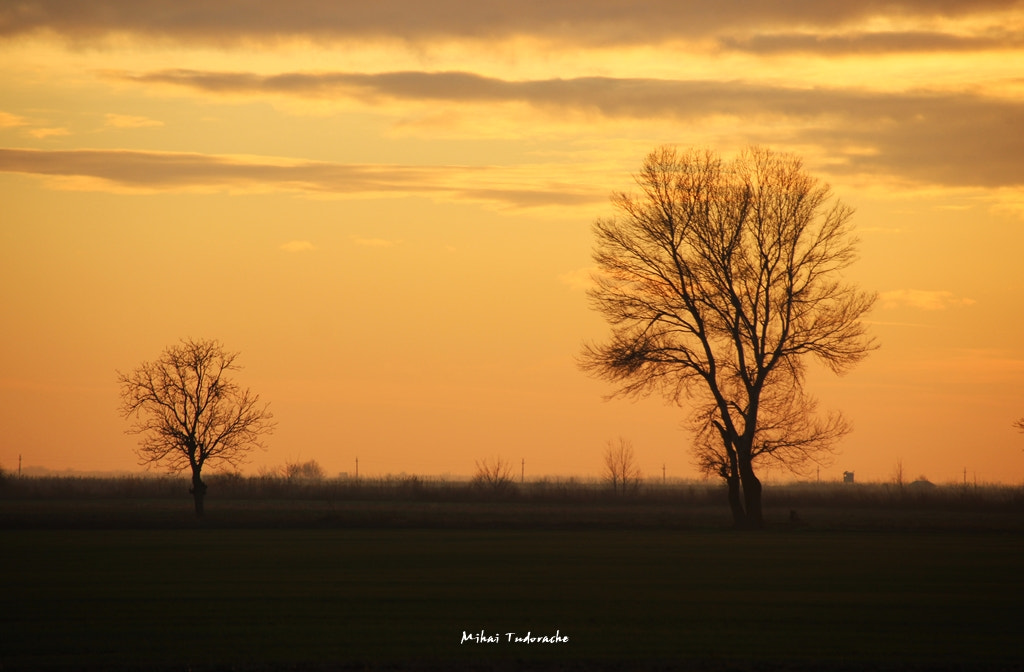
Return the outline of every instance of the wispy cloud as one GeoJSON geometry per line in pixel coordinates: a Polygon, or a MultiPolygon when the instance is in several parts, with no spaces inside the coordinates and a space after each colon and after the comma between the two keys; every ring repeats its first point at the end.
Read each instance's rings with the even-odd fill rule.
{"type": "Polygon", "coordinates": [[[570,110],[612,118],[644,120],[661,118],[689,122],[731,116],[745,119],[749,125],[790,120],[793,143],[823,147],[834,160],[828,169],[839,175],[890,175],[917,182],[953,186],[998,187],[1024,184],[1024,134],[1006,131],[1024,127],[1024,102],[961,91],[928,91],[886,92],[833,88],[795,88],[740,81],[676,80],[599,77],[511,81],[465,72],[392,72],[386,73],[296,72],[267,75],[177,69],[135,74],[120,72],[106,75],[123,80],[180,86],[210,94],[280,95],[313,98],[351,99],[374,105],[390,101],[421,103],[523,103],[556,116],[570,110]]]}
{"type": "Polygon", "coordinates": [[[852,31],[847,33],[829,34],[810,32],[760,33],[737,37],[733,36],[719,38],[718,43],[723,49],[753,53],[761,55],[803,53],[829,56],[874,55],[897,53],[971,52],[1016,49],[1024,47],[1024,34],[1002,28],[990,28],[976,34],[962,34],[924,30],[898,31],[852,31]]]}
{"type": "Polygon", "coordinates": [[[64,127],[47,127],[45,128],[35,128],[28,131],[29,134],[35,138],[44,139],[48,137],[55,137],[71,135],[71,131],[64,127]]]}
{"type": "Polygon", "coordinates": [[[0,128],[9,127],[14,127],[26,125],[30,122],[23,117],[6,112],[0,111],[0,128]]]}
{"type": "Polygon", "coordinates": [[[308,240],[291,240],[281,245],[280,249],[286,252],[292,253],[296,253],[315,250],[315,246],[308,240]]]}
{"type": "Polygon", "coordinates": [[[531,183],[530,170],[501,169],[487,166],[434,166],[349,164],[289,160],[264,157],[234,157],[189,153],[148,152],[120,150],[59,150],[0,149],[0,171],[40,175],[55,181],[53,187],[68,189],[116,191],[232,191],[270,191],[299,192],[317,196],[375,197],[384,196],[426,196],[441,199],[482,201],[510,207],[568,206],[605,201],[605,192],[578,184],[553,182],[542,175],[531,183]]]}
{"type": "Polygon", "coordinates": [[[891,309],[907,307],[922,310],[931,311],[942,310],[952,307],[973,305],[975,301],[969,298],[959,297],[952,292],[944,290],[932,290],[898,289],[880,293],[879,298],[883,309],[891,309]]]}
{"type": "Polygon", "coordinates": [[[113,113],[109,113],[105,115],[106,119],[106,125],[110,127],[121,128],[132,128],[155,127],[164,126],[164,122],[157,120],[141,116],[126,115],[113,113]]]}

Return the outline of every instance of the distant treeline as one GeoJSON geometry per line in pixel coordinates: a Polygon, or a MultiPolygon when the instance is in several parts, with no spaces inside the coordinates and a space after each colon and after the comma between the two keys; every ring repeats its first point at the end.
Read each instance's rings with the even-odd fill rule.
{"type": "MultiPolygon", "coordinates": [[[[607,481],[595,479],[549,478],[501,483],[500,488],[476,481],[406,475],[365,478],[300,478],[277,475],[247,476],[229,473],[209,475],[210,500],[287,500],[441,502],[507,501],[547,503],[606,504],[610,503],[697,506],[720,506],[725,500],[725,485],[715,481],[648,481],[628,492],[614,491],[607,481]]],[[[765,486],[764,505],[771,508],[879,508],[1024,512],[1024,486],[995,485],[910,483],[901,486],[893,483],[826,483],[773,484],[765,486]]],[[[189,479],[176,476],[132,476],[104,478],[65,476],[13,476],[8,473],[0,477],[0,500],[153,499],[180,499],[188,493],[189,479]]]]}

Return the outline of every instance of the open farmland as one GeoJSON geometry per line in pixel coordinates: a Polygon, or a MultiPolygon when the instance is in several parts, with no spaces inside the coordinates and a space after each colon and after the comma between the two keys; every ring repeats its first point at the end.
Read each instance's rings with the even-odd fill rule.
{"type": "Polygon", "coordinates": [[[758,534],[727,529],[727,512],[702,505],[640,498],[635,501],[590,501],[579,491],[571,498],[442,501],[394,497],[355,499],[210,499],[210,517],[201,523],[188,518],[188,499],[84,496],[5,498],[0,501],[2,669],[377,669],[473,667],[477,669],[861,669],[868,665],[884,669],[1020,669],[1024,551],[1020,512],[998,505],[994,511],[915,508],[803,509],[801,524],[788,524],[786,504],[769,512],[778,522],[758,534]],[[569,637],[566,643],[508,643],[508,633],[569,637]],[[481,632],[500,638],[497,643],[460,642],[481,632]]]}
{"type": "MultiPolygon", "coordinates": [[[[281,478],[214,475],[207,479],[210,485],[206,514],[200,524],[193,513],[187,479],[170,477],[148,478],[88,478],[66,477],[9,478],[0,481],[0,529],[152,528],[260,528],[264,527],[347,528],[656,529],[723,529],[732,524],[722,487],[716,482],[647,483],[627,495],[613,493],[604,482],[573,479],[549,479],[511,484],[507,490],[495,491],[464,481],[405,476],[354,480],[291,481],[281,478]]],[[[951,531],[1024,531],[1024,488],[998,485],[947,485],[918,488],[883,484],[802,483],[767,486],[763,497],[768,527],[826,530],[951,531]]]]}

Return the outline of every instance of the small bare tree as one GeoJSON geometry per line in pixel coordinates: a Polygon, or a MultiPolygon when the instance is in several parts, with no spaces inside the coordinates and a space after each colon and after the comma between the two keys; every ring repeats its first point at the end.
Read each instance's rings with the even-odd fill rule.
{"type": "Polygon", "coordinates": [[[157,360],[143,363],[129,374],[118,372],[122,416],[134,422],[127,432],[143,435],[137,453],[144,465],[162,465],[174,472],[190,468],[196,515],[202,515],[207,487],[201,477],[202,468],[208,464],[225,463],[234,467],[241,463],[252,450],[262,447],[261,437],[273,431],[272,415],[256,395],[229,379],[228,373],[241,368],[234,363],[239,353],[230,353],[216,340],[184,340],[179,344],[167,348],[157,360]]]}
{"type": "Polygon", "coordinates": [[[493,459],[487,458],[475,462],[476,472],[472,480],[473,485],[496,492],[504,492],[513,488],[512,463],[499,456],[493,459]]]}
{"type": "Polygon", "coordinates": [[[641,477],[641,471],[637,465],[634,450],[631,442],[624,438],[620,437],[617,442],[609,440],[605,449],[604,458],[605,469],[604,474],[605,479],[612,487],[613,492],[624,494],[635,490],[639,488],[641,477]]]}
{"type": "Polygon", "coordinates": [[[899,491],[902,493],[905,485],[905,476],[903,463],[901,458],[898,458],[895,465],[893,475],[893,481],[899,491]]]}
{"type": "Polygon", "coordinates": [[[303,463],[295,462],[286,463],[282,470],[286,478],[293,481],[301,481],[318,482],[324,480],[325,474],[323,469],[316,460],[311,460],[303,463]]]}

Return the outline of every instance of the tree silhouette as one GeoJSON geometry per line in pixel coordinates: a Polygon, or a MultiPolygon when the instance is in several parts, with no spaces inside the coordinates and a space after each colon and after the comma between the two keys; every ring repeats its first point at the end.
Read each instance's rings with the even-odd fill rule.
{"type": "Polygon", "coordinates": [[[840,415],[821,421],[813,416],[815,402],[802,391],[806,360],[813,357],[838,374],[863,359],[874,346],[861,321],[876,298],[842,282],[841,272],[855,260],[855,241],[850,234],[851,209],[831,197],[830,188],[807,174],[798,158],[754,146],[729,163],[710,151],[684,151],[664,146],[649,154],[636,178],[639,194],[617,193],[611,199],[620,216],[596,221],[594,257],[598,267],[590,302],[612,326],[608,343],[586,345],[580,361],[584,370],[617,384],[614,394],[636,396],[659,392],[675,403],[690,402],[698,434],[698,461],[725,478],[736,525],[758,527],[763,524],[760,481],[755,472],[755,461],[768,456],[789,464],[809,457],[817,447],[830,445],[848,430],[840,415]]]}
{"type": "Polygon", "coordinates": [[[639,487],[641,475],[640,469],[636,464],[635,454],[630,440],[620,437],[618,442],[608,441],[604,456],[605,472],[604,470],[605,480],[611,484],[613,492],[620,492],[624,494],[639,487]]]}
{"type": "Polygon", "coordinates": [[[493,459],[487,458],[475,462],[476,470],[472,483],[478,487],[497,493],[504,493],[515,488],[512,477],[512,463],[499,456],[493,459]]]}
{"type": "Polygon", "coordinates": [[[235,363],[238,353],[230,353],[216,340],[184,340],[179,344],[167,348],[157,360],[143,363],[129,374],[118,372],[123,417],[134,421],[128,432],[143,435],[137,451],[142,464],[161,464],[174,472],[190,468],[196,515],[202,515],[207,487],[200,476],[204,466],[221,462],[236,466],[253,450],[262,446],[261,437],[272,432],[274,425],[266,404],[260,404],[259,396],[239,386],[227,377],[227,373],[240,369],[235,363]]]}
{"type": "Polygon", "coordinates": [[[317,482],[322,481],[325,477],[325,472],[321,465],[315,460],[311,460],[303,463],[295,462],[287,462],[282,468],[282,472],[286,479],[293,481],[304,481],[317,482]]]}

